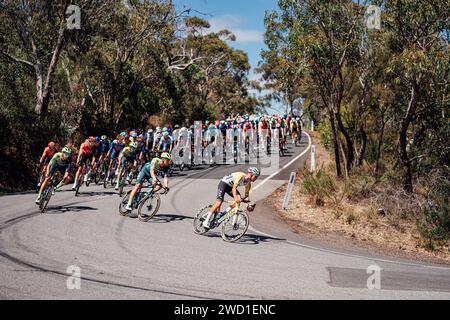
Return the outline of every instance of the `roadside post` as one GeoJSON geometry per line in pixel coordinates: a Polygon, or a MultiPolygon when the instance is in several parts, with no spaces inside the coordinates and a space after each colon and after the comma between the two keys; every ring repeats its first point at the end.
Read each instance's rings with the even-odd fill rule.
{"type": "Polygon", "coordinates": [[[313,172],[315,171],[316,165],[315,161],[316,159],[315,160],[316,154],[316,147],[315,145],[311,145],[311,154],[310,167],[310,171],[313,172]]]}
{"type": "Polygon", "coordinates": [[[291,196],[293,186],[295,181],[296,175],[296,173],[295,172],[291,172],[287,189],[285,197],[283,203],[283,209],[286,210],[288,206],[289,201],[291,196]]]}
{"type": "Polygon", "coordinates": [[[315,121],[311,120],[311,131],[314,131],[314,122],[315,121]]]}

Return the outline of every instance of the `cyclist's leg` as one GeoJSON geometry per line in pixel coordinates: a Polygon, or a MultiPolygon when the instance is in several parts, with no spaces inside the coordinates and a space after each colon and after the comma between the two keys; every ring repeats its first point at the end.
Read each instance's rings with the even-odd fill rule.
{"type": "Polygon", "coordinates": [[[127,158],[124,156],[123,155],[121,159],[119,158],[121,160],[119,164],[118,163],[119,169],[118,176],[117,178],[116,185],[115,189],[118,190],[119,188],[120,181],[123,173],[123,169],[125,168],[125,165],[127,161],[127,158]]]}
{"type": "Polygon", "coordinates": [[[132,210],[131,206],[134,198],[136,194],[141,188],[143,183],[147,180],[151,183],[152,179],[151,178],[146,171],[144,167],[140,172],[136,180],[136,184],[135,186],[131,192],[128,201],[126,209],[127,210],[131,211],[132,210]]]}
{"type": "Polygon", "coordinates": [[[216,201],[212,207],[210,209],[206,218],[203,222],[203,226],[206,228],[209,228],[212,220],[214,220],[215,216],[219,212],[221,207],[224,200],[225,193],[226,193],[230,192],[231,187],[226,184],[225,182],[221,181],[220,180],[217,191],[216,201]]]}

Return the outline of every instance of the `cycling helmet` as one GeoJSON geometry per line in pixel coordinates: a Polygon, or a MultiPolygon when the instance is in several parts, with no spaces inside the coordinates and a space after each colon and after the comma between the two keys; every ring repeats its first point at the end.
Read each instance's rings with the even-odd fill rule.
{"type": "Polygon", "coordinates": [[[136,138],[137,136],[137,132],[135,131],[131,131],[130,134],[131,137],[136,138]]]}
{"type": "Polygon", "coordinates": [[[97,143],[101,141],[100,137],[98,136],[94,138],[96,139],[95,140],[97,143]]]}
{"type": "Polygon", "coordinates": [[[62,150],[62,152],[70,156],[72,152],[72,150],[70,148],[66,147],[65,146],[62,150]]]}
{"type": "Polygon", "coordinates": [[[159,127],[156,128],[156,133],[160,133],[161,132],[161,128],[159,127]]]}
{"type": "Polygon", "coordinates": [[[161,159],[170,160],[171,160],[171,155],[169,153],[165,152],[164,151],[161,155],[161,159]]]}
{"type": "Polygon", "coordinates": [[[168,130],[167,126],[166,128],[165,126],[162,131],[165,132],[169,131],[168,130]]]}
{"type": "Polygon", "coordinates": [[[121,132],[120,135],[122,137],[126,137],[126,132],[121,132]]]}
{"type": "Polygon", "coordinates": [[[169,134],[166,130],[164,133],[163,131],[163,137],[165,137],[169,136],[169,134]]]}
{"type": "Polygon", "coordinates": [[[151,128],[146,131],[149,133],[153,133],[153,128],[152,130],[151,128]]]}
{"type": "Polygon", "coordinates": [[[135,142],[131,142],[129,145],[129,147],[131,147],[135,149],[137,148],[137,143],[135,142]]]}
{"type": "Polygon", "coordinates": [[[102,141],[106,141],[107,140],[107,136],[106,135],[102,135],[101,138],[102,141]]]}
{"type": "Polygon", "coordinates": [[[177,123],[174,127],[174,129],[179,129],[180,127],[177,123]]]}
{"type": "Polygon", "coordinates": [[[48,147],[50,148],[54,148],[55,146],[55,142],[52,141],[48,143],[48,147]]]}
{"type": "Polygon", "coordinates": [[[250,167],[248,170],[248,172],[253,174],[257,177],[261,176],[260,175],[260,170],[258,168],[254,167],[250,167]]]}

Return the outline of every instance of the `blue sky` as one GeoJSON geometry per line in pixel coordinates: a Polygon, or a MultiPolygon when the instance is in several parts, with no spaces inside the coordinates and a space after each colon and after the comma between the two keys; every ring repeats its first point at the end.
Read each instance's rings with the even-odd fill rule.
{"type": "MultiPolygon", "coordinates": [[[[265,46],[263,38],[264,30],[264,15],[267,10],[277,10],[277,0],[181,0],[174,0],[175,5],[180,9],[184,8],[191,8],[199,12],[194,14],[204,18],[210,22],[211,26],[211,31],[217,31],[223,29],[227,29],[233,32],[236,36],[236,41],[228,43],[233,47],[245,51],[248,55],[252,69],[255,68],[260,60],[260,52],[265,46]]],[[[249,75],[250,78],[256,77],[252,70],[249,75]]]]}

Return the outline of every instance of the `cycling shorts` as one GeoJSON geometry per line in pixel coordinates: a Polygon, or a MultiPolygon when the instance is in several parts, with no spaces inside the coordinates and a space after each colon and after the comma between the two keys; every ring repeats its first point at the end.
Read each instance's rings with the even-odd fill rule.
{"type": "MultiPolygon", "coordinates": [[[[220,181],[218,185],[217,196],[217,200],[223,201],[224,199],[225,194],[227,194],[232,197],[233,197],[232,191],[232,187],[223,181],[220,181]]],[[[238,195],[240,195],[239,191],[237,190],[238,195]]]]}
{"type": "Polygon", "coordinates": [[[92,163],[94,154],[88,155],[84,153],[85,154],[81,155],[79,162],[79,166],[81,166],[85,164],[88,159],[90,163],[92,163]]]}
{"type": "Polygon", "coordinates": [[[133,163],[134,159],[134,158],[132,155],[131,157],[123,156],[121,160],[120,168],[121,167],[122,168],[124,168],[126,163],[127,162],[133,163]]]}

